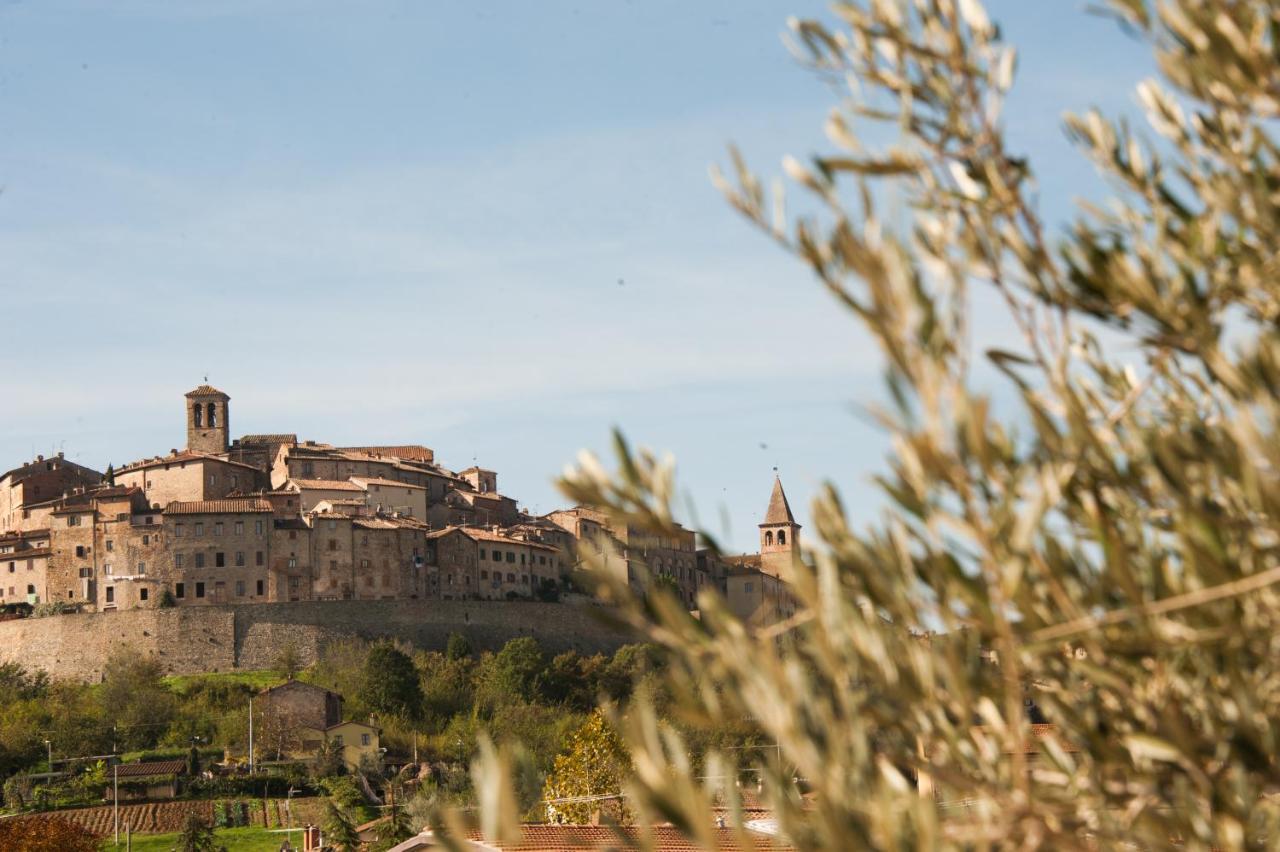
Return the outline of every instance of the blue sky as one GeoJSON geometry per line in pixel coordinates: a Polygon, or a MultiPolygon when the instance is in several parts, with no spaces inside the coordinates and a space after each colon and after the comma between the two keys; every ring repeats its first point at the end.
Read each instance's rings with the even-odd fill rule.
{"type": "MultiPolygon", "coordinates": [[[[835,96],[789,56],[780,39],[788,15],[825,15],[825,4],[796,0],[634,0],[275,2],[0,0],[0,307],[8,334],[0,359],[0,468],[55,450],[98,468],[182,445],[182,394],[205,377],[231,394],[234,433],[287,431],[333,443],[423,442],[455,469],[477,462],[500,471],[500,488],[540,512],[560,504],[551,480],[583,447],[606,451],[610,427],[620,425],[634,442],[673,453],[698,521],[739,549],[753,548],[775,464],[800,515],[819,482],[834,480],[856,520],[871,520],[882,503],[867,481],[882,465],[886,443],[855,411],[879,396],[879,361],[867,337],[827,299],[803,268],[737,219],[707,182],[707,170],[734,141],[761,172],[774,173],[782,156],[824,149],[821,123],[835,96]]],[[[1003,0],[989,7],[1021,52],[1019,83],[1006,117],[1012,138],[1036,163],[1047,217],[1058,224],[1070,216],[1072,197],[1101,193],[1090,167],[1072,153],[1060,134],[1061,112],[1096,104],[1111,112],[1133,109],[1132,86],[1150,71],[1144,50],[1074,2],[1003,0]]]]}

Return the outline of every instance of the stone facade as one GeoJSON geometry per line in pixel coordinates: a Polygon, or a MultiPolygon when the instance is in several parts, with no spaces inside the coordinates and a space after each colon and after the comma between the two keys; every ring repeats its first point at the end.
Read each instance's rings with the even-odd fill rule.
{"type": "Polygon", "coordinates": [[[50,535],[50,530],[44,529],[11,533],[0,537],[0,605],[16,603],[37,604],[48,599],[47,581],[50,535]]]}

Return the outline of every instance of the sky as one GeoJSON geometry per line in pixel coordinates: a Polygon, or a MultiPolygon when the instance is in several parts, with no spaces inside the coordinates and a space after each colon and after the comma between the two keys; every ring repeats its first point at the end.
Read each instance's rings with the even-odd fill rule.
{"type": "MultiPolygon", "coordinates": [[[[184,445],[184,392],[206,380],[230,394],[232,433],[288,432],[333,444],[424,443],[454,470],[476,463],[499,471],[499,488],[538,513],[564,505],[552,481],[585,447],[608,457],[610,429],[677,460],[684,520],[713,532],[732,550],[753,550],[776,466],[801,523],[820,484],[834,482],[856,524],[872,522],[884,504],[869,478],[884,469],[887,440],[858,410],[881,398],[880,360],[869,337],[824,294],[808,272],[732,212],[707,179],[732,142],[761,173],[778,174],[781,157],[827,150],[821,126],[837,95],[791,57],[781,41],[788,16],[827,17],[826,4],[804,0],[366,0],[358,4],[309,0],[0,0],[0,311],[8,337],[0,353],[0,470],[52,451],[100,469],[184,445]]],[[[1018,83],[1005,115],[1012,143],[1034,161],[1047,220],[1068,222],[1075,197],[1101,198],[1104,187],[1062,136],[1061,114],[1095,105],[1110,113],[1134,112],[1133,85],[1152,72],[1145,49],[1071,0],[999,0],[988,7],[1020,54],[1018,83]]],[[[1008,334],[993,318],[981,333],[1008,334]]]]}

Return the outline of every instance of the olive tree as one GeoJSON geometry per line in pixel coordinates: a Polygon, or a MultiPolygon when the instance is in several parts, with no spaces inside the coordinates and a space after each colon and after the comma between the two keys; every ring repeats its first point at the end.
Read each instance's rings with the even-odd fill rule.
{"type": "MultiPolygon", "coordinates": [[[[679,717],[712,726],[751,720],[778,749],[756,768],[781,829],[799,848],[1141,847],[1264,848],[1280,842],[1275,793],[1280,782],[1280,264],[1280,148],[1280,7],[1260,0],[1112,0],[1105,8],[1154,55],[1159,74],[1136,91],[1148,122],[1142,129],[1095,112],[1065,117],[1066,133],[1108,179],[1114,196],[1106,207],[1083,206],[1067,229],[1048,228],[1036,200],[1036,164],[1010,148],[1002,124],[1003,99],[1015,81],[1015,54],[977,0],[870,0],[837,4],[836,23],[791,22],[793,47],[823,75],[848,87],[826,123],[830,151],[784,164],[786,181],[764,182],[737,156],[717,181],[733,206],[796,257],[881,349],[889,400],[876,414],[893,445],[879,480],[887,509],[871,529],[853,529],[835,487],[826,486],[812,504],[815,532],[794,583],[803,606],[792,619],[754,632],[733,618],[713,591],[700,595],[697,621],[666,596],[639,597],[600,570],[602,588],[632,625],[670,655],[663,676],[679,717]],[[985,349],[973,334],[975,295],[994,292],[1019,342],[985,349]],[[1037,739],[1024,706],[1033,699],[1057,733],[1037,739]],[[804,195],[805,216],[788,215],[788,194],[804,195]]],[[[727,801],[730,825],[739,825],[731,752],[693,760],[679,731],[640,700],[617,717],[632,764],[624,789],[641,823],[667,819],[710,849],[713,803],[727,801]]],[[[673,464],[618,440],[616,473],[586,455],[561,483],[566,494],[632,526],[672,535],[673,464]]],[[[489,831],[511,831],[510,808],[487,813],[489,831]]]]}

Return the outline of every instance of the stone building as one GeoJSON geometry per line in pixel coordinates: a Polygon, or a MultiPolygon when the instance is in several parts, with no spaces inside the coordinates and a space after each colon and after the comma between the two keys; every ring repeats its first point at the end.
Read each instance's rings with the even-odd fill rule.
{"type": "Polygon", "coordinates": [[[191,607],[290,601],[483,600],[555,598],[571,574],[586,565],[610,572],[640,590],[657,577],[668,577],[687,606],[695,608],[701,592],[718,587],[740,610],[787,612],[786,582],[799,554],[799,529],[777,480],[761,529],[761,552],[750,564],[698,550],[695,533],[678,526],[666,534],[612,524],[604,514],[580,507],[531,518],[512,498],[499,492],[497,472],[476,466],[454,473],[436,462],[434,450],[419,444],[342,447],[300,439],[293,433],[254,434],[231,440],[230,396],[206,383],[183,395],[186,447],[126,465],[105,485],[97,472],[58,458],[40,458],[0,476],[0,602],[52,601],[105,612],[166,606],[191,607]]]}
{"type": "Polygon", "coordinates": [[[25,603],[34,605],[48,600],[47,582],[48,560],[50,553],[50,530],[44,529],[0,534],[0,604],[25,603]]]}
{"type": "Polygon", "coordinates": [[[49,459],[42,456],[0,475],[0,532],[39,529],[42,525],[39,518],[33,521],[31,507],[48,502],[74,490],[100,484],[103,474],[66,460],[62,452],[49,459]]]}
{"type": "Polygon", "coordinates": [[[129,464],[114,473],[116,485],[140,488],[151,506],[164,507],[170,503],[220,499],[235,494],[257,491],[265,485],[264,473],[247,465],[210,455],[189,451],[179,452],[175,450],[166,456],[149,458],[129,464]]]}
{"type": "Polygon", "coordinates": [[[168,559],[162,570],[153,574],[154,581],[163,584],[178,605],[214,605],[230,603],[265,602],[272,599],[268,586],[274,526],[272,504],[261,497],[246,497],[169,503],[164,512],[164,528],[170,545],[167,550],[168,559]]]}

